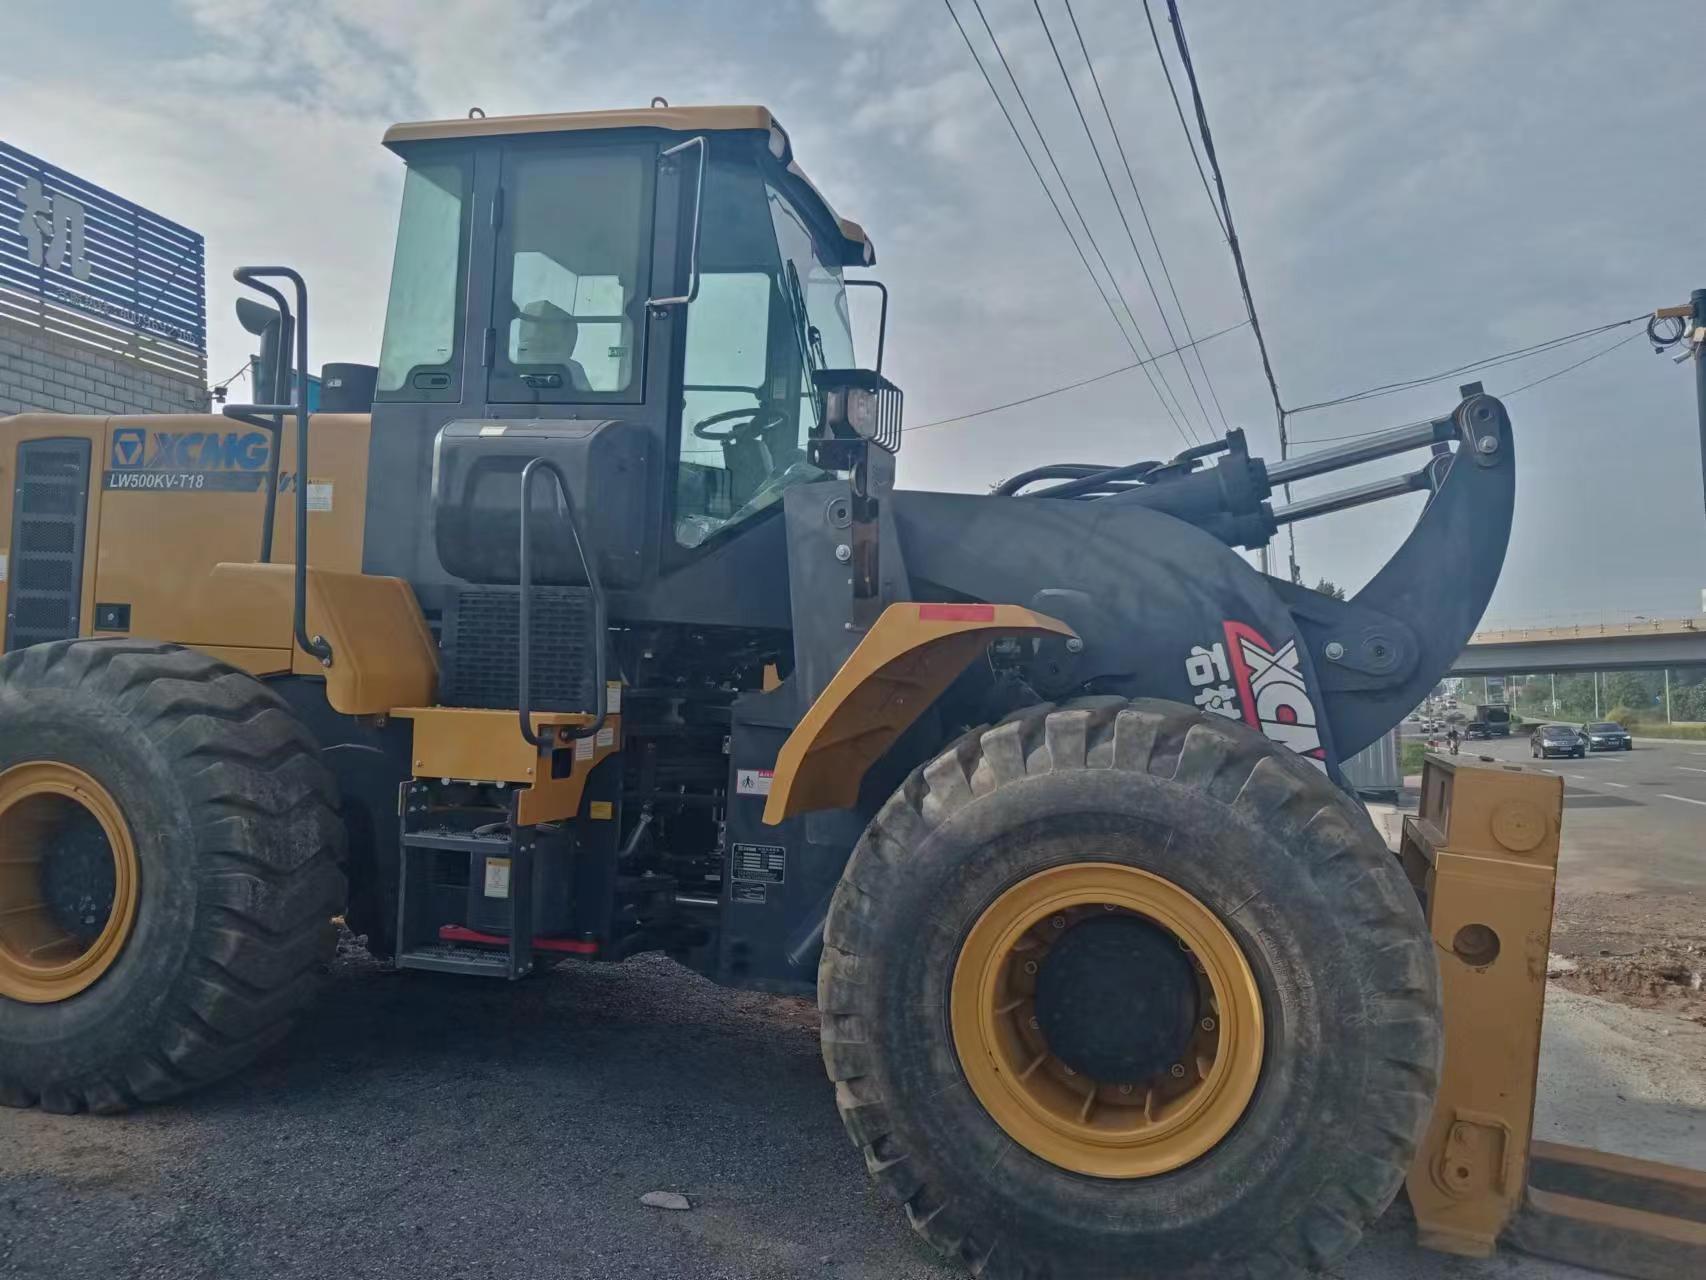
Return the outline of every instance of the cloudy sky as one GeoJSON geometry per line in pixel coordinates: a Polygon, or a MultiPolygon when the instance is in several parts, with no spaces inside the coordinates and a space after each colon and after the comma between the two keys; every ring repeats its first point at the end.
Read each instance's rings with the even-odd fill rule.
{"type": "MultiPolygon", "coordinates": [[[[232,265],[283,260],[303,269],[314,293],[314,358],[376,360],[401,168],[377,140],[393,120],[641,105],[657,93],[674,103],[763,102],[787,125],[804,165],[839,210],[869,228],[894,297],[887,372],[907,390],[907,420],[916,425],[1017,399],[1130,364],[1133,355],[1044,197],[941,0],[446,0],[65,0],[53,5],[6,4],[0,137],[204,232],[208,245],[212,375],[239,368],[250,340],[230,319],[232,265]]],[[[1706,167],[1699,163],[1706,11],[1696,0],[1435,2],[1184,0],[1182,7],[1283,399],[1295,406],[1454,365],[1677,302],[1706,282],[1706,167]]],[[[1490,620],[1699,610],[1706,581],[1706,528],[1691,375],[1638,340],[1510,400],[1521,457],[1516,532],[1490,620]]],[[[1160,394],[1177,394],[1176,426],[1142,372],[1128,372],[1020,407],[909,433],[901,462],[905,485],[973,491],[1042,460],[1123,461],[1169,453],[1220,416],[1249,430],[1258,453],[1276,454],[1275,419],[1247,328],[1204,344],[1206,370],[1167,359],[1160,394]]],[[[1063,0],[1041,0],[1180,339],[1242,320],[1235,275],[1178,125],[1138,0],[1074,0],[1073,6],[1184,310],[1174,308],[1095,98],[1063,0]]],[[[1030,0],[982,0],[986,13],[1146,340],[1159,352],[1171,346],[1030,0]]],[[[1376,570],[1416,516],[1418,498],[1303,525],[1297,543],[1304,574],[1358,585],[1376,570]]],[[[1454,381],[1293,419],[1298,443],[1441,414],[1456,400],[1454,381]]],[[[1487,373],[1488,390],[1507,393],[1636,331],[1633,327],[1487,373]]],[[[1010,92],[970,0],[955,3],[1004,92],[1010,92]]],[[[1394,470],[1390,464],[1323,482],[1332,487],[1394,470]]]]}

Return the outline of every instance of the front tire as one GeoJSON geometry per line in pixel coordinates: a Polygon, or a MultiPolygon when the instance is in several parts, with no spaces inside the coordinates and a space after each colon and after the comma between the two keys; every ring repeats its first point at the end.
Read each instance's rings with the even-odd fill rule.
{"type": "Polygon", "coordinates": [[[310,737],[281,701],[254,678],[194,650],[146,641],[77,641],[50,643],[11,653],[0,664],[0,824],[14,874],[0,876],[0,1103],[59,1112],[114,1111],[169,1097],[236,1071],[289,1031],[316,992],[336,941],[331,919],[343,908],[342,832],[335,790],[310,737]],[[81,954],[105,947],[97,974],[87,965],[69,982],[62,975],[103,918],[107,925],[81,954]],[[32,912],[18,909],[38,894],[47,906],[32,912]]]}
{"type": "Polygon", "coordinates": [[[1439,982],[1416,895],[1361,809],[1312,765],[1242,726],[1167,702],[1096,699],[1058,709],[1042,706],[968,736],[913,774],[875,817],[849,862],[829,913],[819,977],[823,1053],[845,1124],[873,1174],[931,1243],[995,1280],[1167,1275],[1287,1277],[1340,1259],[1397,1193],[1433,1104],[1441,1053],[1439,982]],[[1145,939],[1152,926],[1172,933],[1197,970],[1135,1020],[1102,977],[1139,955],[1148,975],[1178,967],[1145,939]],[[1063,985],[1050,979],[1066,940],[1088,928],[1063,985]],[[1026,1069],[1047,1082],[1002,1102],[999,1088],[1026,1069]],[[994,1032],[968,1032],[966,1001],[987,1000],[972,1013],[994,1032]],[[1086,1112],[1074,1117],[1068,1099],[1081,1087],[1086,1112]],[[1200,1095],[1219,1076],[1222,1102],[1200,1095]],[[1253,1013],[1237,993],[1249,975],[1253,1013]]]}

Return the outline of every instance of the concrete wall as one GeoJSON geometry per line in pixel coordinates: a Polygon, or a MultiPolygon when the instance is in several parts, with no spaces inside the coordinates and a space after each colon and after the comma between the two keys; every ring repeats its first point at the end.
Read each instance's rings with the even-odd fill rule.
{"type": "Polygon", "coordinates": [[[159,371],[131,359],[110,354],[51,335],[37,328],[0,319],[0,417],[31,410],[89,414],[146,413],[207,413],[208,397],[204,384],[159,371]]]}

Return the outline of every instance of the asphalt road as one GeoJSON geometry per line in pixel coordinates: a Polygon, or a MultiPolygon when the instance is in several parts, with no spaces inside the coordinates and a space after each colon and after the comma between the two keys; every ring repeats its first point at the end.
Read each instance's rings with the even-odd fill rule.
{"type": "MultiPolygon", "coordinates": [[[[432,1277],[436,1280],[777,1280],[918,1280],[961,1275],[926,1252],[896,1208],[877,1195],[841,1130],[819,1062],[813,1009],[799,1001],[724,991],[661,959],[565,968],[514,988],[487,980],[384,973],[359,953],[341,960],[316,1019],[249,1074],[180,1102],[113,1119],[0,1110],[0,1276],[50,1280],[432,1277]],[[641,1207],[638,1197],[655,1188],[685,1192],[695,1207],[677,1214],[641,1207]]],[[[1405,1209],[1396,1207],[1334,1276],[1343,1280],[1571,1280],[1587,1273],[1515,1256],[1479,1263],[1417,1252],[1405,1209]]]]}
{"type": "Polygon", "coordinates": [[[1657,743],[1636,738],[1633,751],[1591,753],[1584,759],[1532,760],[1527,735],[1464,744],[1463,752],[1532,765],[1561,776],[1565,783],[1560,889],[1572,893],[1634,894],[1691,898],[1697,913],[1706,917],[1706,743],[1657,743]]]}

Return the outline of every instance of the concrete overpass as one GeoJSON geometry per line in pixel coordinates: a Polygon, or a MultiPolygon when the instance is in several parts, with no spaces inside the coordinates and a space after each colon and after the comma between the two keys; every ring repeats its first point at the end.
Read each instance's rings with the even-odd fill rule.
{"type": "Polygon", "coordinates": [[[1672,668],[1706,664],[1706,616],[1673,619],[1647,619],[1568,626],[1491,630],[1475,634],[1448,674],[1452,676],[1492,676],[1672,668]]]}

